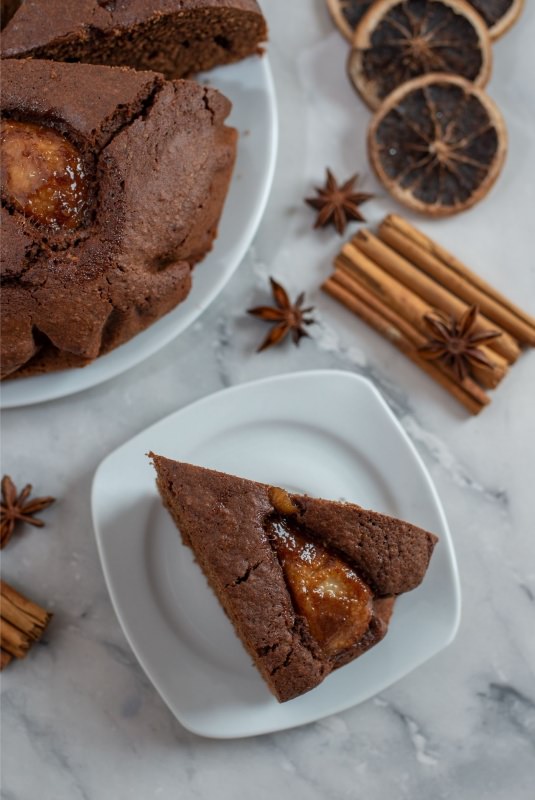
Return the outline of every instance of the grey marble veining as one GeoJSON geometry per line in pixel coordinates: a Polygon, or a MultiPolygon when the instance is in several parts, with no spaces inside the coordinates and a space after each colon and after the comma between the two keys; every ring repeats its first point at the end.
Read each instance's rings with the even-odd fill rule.
{"type": "MultiPolygon", "coordinates": [[[[535,354],[521,358],[480,418],[471,418],[392,347],[317,290],[340,243],[332,232],[311,232],[312,215],[301,200],[322,177],[327,164],[342,175],[361,170],[364,186],[378,195],[365,209],[372,225],[395,207],[372,177],[365,154],[366,111],[345,79],[346,44],[332,28],[322,0],[263,0],[272,30],[271,54],[281,117],[281,145],[272,197],[254,245],[231,283],[196,324],[154,357],[124,375],[80,395],[3,414],[2,468],[17,481],[33,479],[36,492],[54,494],[61,500],[48,512],[45,530],[25,530],[5,553],[2,573],[56,612],[47,639],[23,662],[5,672],[2,679],[2,799],[11,800],[125,800],[153,798],[289,798],[319,800],[406,798],[412,800],[532,800],[535,781],[535,664],[534,423],[535,354]],[[299,729],[248,740],[222,742],[199,739],[185,731],[164,706],[131,653],[112,610],[100,567],[90,519],[90,486],[95,467],[108,452],[162,416],[224,386],[277,373],[324,367],[349,369],[373,379],[426,461],[445,506],[459,559],[463,592],[463,620],[455,644],[377,698],[342,714],[299,729]],[[304,287],[319,313],[311,342],[254,355],[266,328],[243,314],[245,308],[266,300],[267,276],[277,275],[294,294],[304,287]]],[[[534,59],[535,9],[529,2],[521,22],[495,48],[495,70],[489,90],[505,112],[510,134],[510,155],[500,183],[484,203],[458,218],[422,225],[513,298],[535,314],[535,263],[532,232],[535,203],[535,116],[534,59]]]]}

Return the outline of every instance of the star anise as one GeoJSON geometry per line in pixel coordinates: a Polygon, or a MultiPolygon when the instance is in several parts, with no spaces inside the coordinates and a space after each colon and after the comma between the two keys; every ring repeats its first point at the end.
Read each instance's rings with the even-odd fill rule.
{"type": "Polygon", "coordinates": [[[317,197],[306,198],[305,202],[319,212],[314,227],[323,227],[329,224],[334,225],[339,234],[343,234],[345,230],[349,220],[366,221],[360,211],[359,206],[372,198],[375,195],[359,192],[355,192],[354,187],[359,175],[354,175],[340,186],[329,168],[326,169],[326,185],[322,188],[316,186],[317,197]]]}
{"type": "Polygon", "coordinates": [[[314,324],[315,320],[308,315],[313,311],[313,307],[302,308],[305,297],[304,291],[297,297],[296,302],[292,304],[286,291],[278,282],[270,278],[271,287],[276,307],[262,306],[248,309],[248,313],[270,323],[275,323],[273,327],[257,350],[259,352],[283,341],[290,332],[293,341],[297,346],[301,338],[310,336],[304,326],[314,324]]]}
{"type": "Polygon", "coordinates": [[[425,315],[424,320],[431,333],[428,344],[419,348],[419,352],[425,360],[436,360],[440,361],[453,370],[458,380],[462,381],[471,374],[472,366],[482,366],[489,369],[493,369],[493,365],[481,349],[481,345],[499,337],[502,333],[495,331],[486,331],[474,332],[474,326],[480,309],[474,305],[466,310],[458,320],[441,312],[425,315]]]}
{"type": "Polygon", "coordinates": [[[0,549],[5,548],[11,537],[18,522],[25,522],[36,527],[43,527],[45,522],[33,516],[49,507],[56,499],[52,497],[42,497],[29,500],[32,488],[30,484],[26,485],[19,495],[10,477],[6,475],[2,478],[1,485],[2,501],[0,505],[0,549]]]}

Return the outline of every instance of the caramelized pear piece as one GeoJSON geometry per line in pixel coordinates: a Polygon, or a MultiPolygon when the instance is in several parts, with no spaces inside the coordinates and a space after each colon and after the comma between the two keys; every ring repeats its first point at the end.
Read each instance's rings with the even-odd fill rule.
{"type": "Polygon", "coordinates": [[[270,524],[269,535],[278,556],[296,608],[307,620],[311,634],[326,653],[331,656],[346,650],[358,642],[368,629],[373,613],[371,590],[341,558],[329,552],[319,544],[307,539],[286,520],[277,518],[270,524]]]}
{"type": "Polygon", "coordinates": [[[298,507],[287,492],[281,488],[275,487],[270,487],[268,492],[269,499],[277,513],[283,515],[292,515],[298,512],[298,507]]]}
{"type": "Polygon", "coordinates": [[[82,222],[88,199],[88,187],[82,158],[71,142],[54,130],[32,123],[9,120],[2,123],[0,139],[1,145],[1,171],[2,193],[9,203],[23,214],[39,224],[56,229],[76,229],[82,222]]]}

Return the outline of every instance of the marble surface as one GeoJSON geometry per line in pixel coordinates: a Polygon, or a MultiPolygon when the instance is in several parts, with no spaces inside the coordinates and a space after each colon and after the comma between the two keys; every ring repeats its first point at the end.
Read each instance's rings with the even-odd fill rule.
{"type": "MultiPolygon", "coordinates": [[[[264,0],[272,31],[271,55],[281,113],[281,144],[273,195],[254,245],[230,285],[197,324],[151,359],[117,379],[85,393],[44,405],[3,414],[2,469],[18,481],[33,480],[36,491],[61,498],[48,513],[45,530],[25,529],[3,556],[3,576],[51,607],[56,614],[45,643],[2,676],[2,799],[7,800],[131,800],[135,798],[298,798],[369,798],[529,800],[535,776],[535,667],[534,423],[535,354],[524,355],[497,393],[491,407],[475,420],[379,337],[317,290],[340,243],[332,232],[311,232],[312,213],[300,201],[329,164],[342,176],[360,169],[364,185],[379,196],[365,208],[372,224],[397,207],[376,184],[366,163],[364,135],[369,114],[344,79],[345,42],[332,27],[322,0],[264,0]],[[371,378],[381,390],[429,467],[447,512],[459,560],[464,599],[461,629],[453,645],[382,695],[350,711],[297,730],[249,740],[222,742],[199,739],[180,727],[151,686],[129,648],[114,615],[100,569],[90,517],[90,485],[96,465],[112,449],[164,415],[222,387],[271,374],[321,367],[348,369],[371,378]],[[266,278],[273,273],[294,292],[306,287],[321,320],[313,331],[314,340],[257,355],[253,351],[266,329],[242,310],[266,299],[266,278]]],[[[532,237],[535,202],[535,113],[534,4],[529,2],[521,23],[495,46],[495,68],[490,91],[505,113],[510,135],[510,157],[498,185],[486,201],[461,217],[421,225],[535,314],[535,266],[532,237]]]]}

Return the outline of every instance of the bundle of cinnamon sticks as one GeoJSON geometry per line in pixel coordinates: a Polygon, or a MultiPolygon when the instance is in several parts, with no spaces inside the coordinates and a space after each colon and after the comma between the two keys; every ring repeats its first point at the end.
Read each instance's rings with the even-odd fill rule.
{"type": "Polygon", "coordinates": [[[5,668],[13,658],[25,658],[32,644],[40,639],[52,616],[51,614],[19,593],[4,581],[0,581],[0,670],[5,668]]]}
{"type": "Polygon", "coordinates": [[[446,250],[398,215],[390,215],[380,224],[377,237],[365,228],[343,247],[335,261],[335,272],[321,287],[380,333],[447,390],[475,415],[491,401],[486,390],[496,388],[520,354],[522,346],[535,346],[535,320],[518,308],[446,250]],[[461,377],[444,362],[426,360],[421,349],[429,343],[429,332],[425,317],[437,312],[457,320],[473,305],[480,310],[473,329],[477,333],[497,331],[500,335],[480,348],[492,368],[474,364],[471,374],[461,377]]]}

